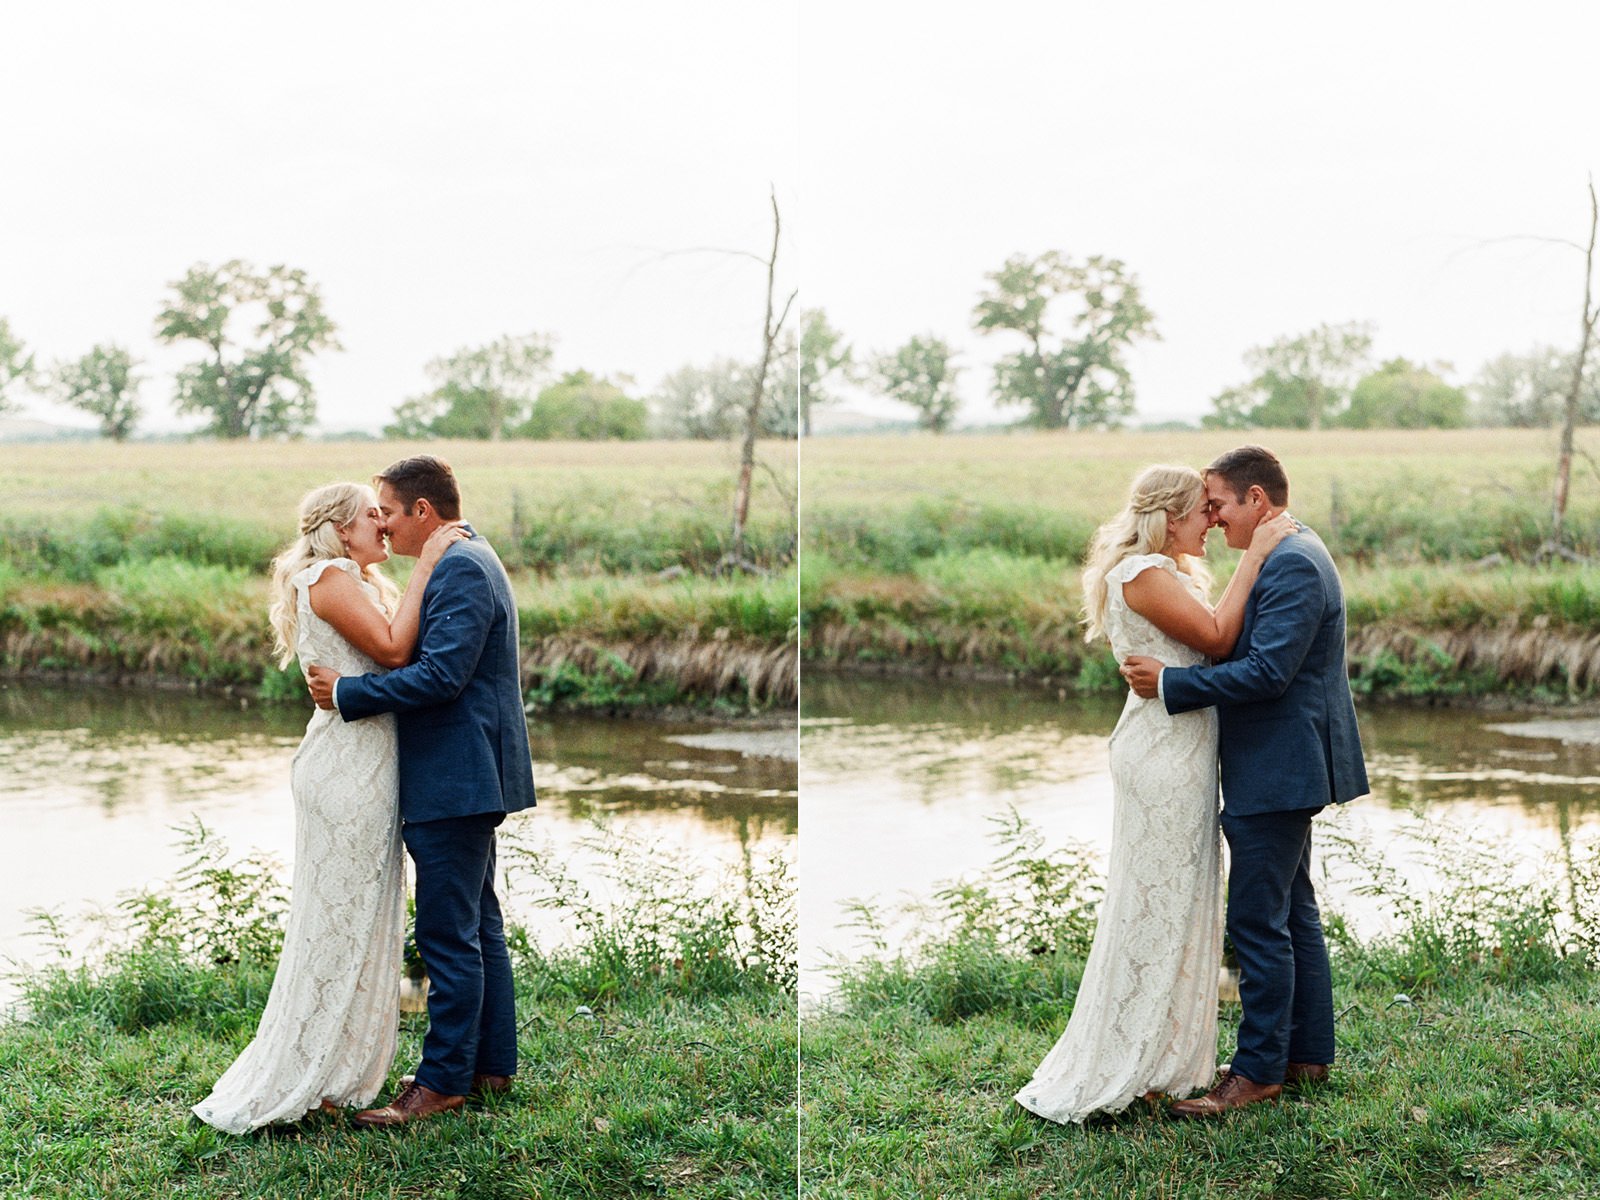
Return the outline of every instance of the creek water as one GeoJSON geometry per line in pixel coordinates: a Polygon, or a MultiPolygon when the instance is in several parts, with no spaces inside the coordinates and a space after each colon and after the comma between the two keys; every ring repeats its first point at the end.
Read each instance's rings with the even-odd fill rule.
{"type": "MultiPolygon", "coordinates": [[[[256,705],[217,697],[85,687],[50,687],[14,681],[0,687],[0,957],[14,966],[40,963],[50,952],[29,912],[50,910],[91,931],[84,914],[114,908],[120,897],[169,882],[186,860],[176,828],[197,818],[227,844],[231,860],[256,851],[274,858],[288,881],[295,835],[288,768],[309,714],[295,705],[256,705]]],[[[594,848],[598,823],[655,853],[681,856],[710,888],[737,876],[753,859],[794,858],[798,819],[794,728],[753,729],[701,722],[625,721],[558,715],[529,721],[539,805],[508,820],[501,834],[557,858],[601,899],[612,889],[615,861],[594,848]]],[[[571,936],[560,913],[524,902],[512,855],[501,853],[501,868],[513,867],[505,892],[509,914],[546,941],[571,936]]],[[[0,1002],[15,997],[14,981],[0,979],[0,1002]]]]}
{"type": "MultiPolygon", "coordinates": [[[[943,882],[974,876],[996,857],[994,818],[1011,807],[1043,833],[1046,848],[1079,842],[1103,865],[1113,820],[1107,744],[1124,700],[969,681],[847,677],[811,672],[804,683],[801,740],[804,852],[801,886],[802,994],[813,1001],[831,988],[829,964],[860,955],[868,944],[846,905],[862,900],[885,912],[905,900],[928,900],[943,882]]],[[[1446,845],[1489,851],[1518,879],[1565,869],[1571,854],[1593,854],[1600,834],[1600,721],[1448,709],[1366,705],[1359,713],[1373,795],[1319,815],[1313,865],[1325,909],[1339,911],[1361,936],[1393,928],[1393,908],[1382,898],[1362,893],[1372,874],[1336,843],[1344,837],[1388,862],[1409,894],[1427,894],[1451,874],[1416,838],[1430,829],[1446,845]]],[[[889,930],[910,931],[904,919],[889,930]]]]}

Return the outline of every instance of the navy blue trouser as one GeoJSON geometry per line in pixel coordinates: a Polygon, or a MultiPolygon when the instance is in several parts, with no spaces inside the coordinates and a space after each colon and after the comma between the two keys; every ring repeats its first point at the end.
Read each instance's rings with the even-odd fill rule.
{"type": "Polygon", "coordinates": [[[496,855],[495,828],[505,819],[502,813],[488,813],[402,825],[403,840],[416,866],[416,945],[429,974],[429,1025],[416,1078],[418,1084],[448,1095],[467,1095],[475,1074],[513,1075],[517,1067],[516,1026],[513,980],[499,904],[493,886],[496,855]]]}
{"type": "Polygon", "coordinates": [[[1331,976],[1316,898],[1310,875],[1313,818],[1320,807],[1239,817],[1223,812],[1222,825],[1230,850],[1227,927],[1239,964],[1242,1013],[1232,1070],[1261,1085],[1283,1082],[1287,1062],[1332,1064],[1335,1050],[1331,976]]]}

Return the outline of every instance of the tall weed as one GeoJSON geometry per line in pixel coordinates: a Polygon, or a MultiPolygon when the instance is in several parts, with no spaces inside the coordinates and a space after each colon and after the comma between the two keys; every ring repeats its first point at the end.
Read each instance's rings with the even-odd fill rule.
{"type": "Polygon", "coordinates": [[[580,841],[579,850],[595,859],[607,892],[581,879],[570,866],[570,855],[508,837],[504,842],[513,887],[526,890],[531,902],[559,913],[573,924],[577,937],[571,949],[541,949],[523,932],[516,937],[519,955],[539,988],[593,1001],[646,990],[699,997],[774,989],[793,992],[798,978],[795,889],[782,857],[752,858],[744,871],[709,876],[692,854],[596,823],[594,832],[580,841]]]}
{"type": "Polygon", "coordinates": [[[1335,829],[1329,833],[1329,861],[1353,870],[1355,893],[1376,899],[1388,912],[1395,932],[1359,942],[1344,922],[1330,922],[1330,932],[1346,964],[1359,973],[1376,973],[1408,991],[1433,991],[1446,977],[1475,976],[1497,983],[1545,983],[1600,961],[1600,872],[1577,865],[1591,862],[1596,847],[1581,848],[1567,864],[1551,863],[1528,879],[1493,837],[1420,819],[1402,828],[1395,840],[1381,848],[1335,829]],[[1436,883],[1424,888],[1394,861],[1399,851],[1408,849],[1436,883]]]}

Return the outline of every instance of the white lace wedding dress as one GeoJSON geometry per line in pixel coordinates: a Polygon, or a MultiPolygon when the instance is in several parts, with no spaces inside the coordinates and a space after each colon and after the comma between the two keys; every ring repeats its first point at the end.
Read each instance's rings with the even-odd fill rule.
{"type": "MultiPolygon", "coordinates": [[[[1219,972],[1223,924],[1215,709],[1170,716],[1159,699],[1144,700],[1130,694],[1110,744],[1114,813],[1107,884],[1092,947],[1066,1030],[1015,1098],[1024,1108],[1056,1122],[1080,1122],[1095,1112],[1120,1110],[1147,1091],[1183,1095],[1210,1084],[1215,1071],[1219,972]]],[[[1142,555],[1123,560],[1108,571],[1107,634],[1118,661],[1131,654],[1149,655],[1175,667],[1201,663],[1205,657],[1171,638],[1125,605],[1121,585],[1148,568],[1165,569],[1192,587],[1188,577],[1165,555],[1142,555]]]]}
{"type": "MultiPolygon", "coordinates": [[[[294,1120],[328,1100],[339,1106],[370,1104],[382,1087],[396,1051],[404,914],[404,870],[398,811],[397,743],[393,716],[384,715],[347,723],[334,712],[317,709],[290,766],[296,828],[290,911],[283,950],[256,1036],[193,1112],[207,1123],[235,1134],[273,1122],[294,1120]]],[[[376,602],[376,593],[352,560],[321,560],[293,577],[298,607],[297,652],[301,665],[323,664],[349,676],[380,669],[311,610],[307,589],[329,567],[349,571],[376,602]]]]}

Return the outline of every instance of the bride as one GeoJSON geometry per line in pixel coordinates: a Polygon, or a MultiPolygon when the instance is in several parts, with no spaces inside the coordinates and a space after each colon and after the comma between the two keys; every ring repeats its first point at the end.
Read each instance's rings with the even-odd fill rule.
{"type": "MultiPolygon", "coordinates": [[[[1215,709],[1169,716],[1161,702],[1130,695],[1110,742],[1114,813],[1107,886],[1092,946],[1066,1030],[1014,1099],[1026,1109],[1056,1122],[1080,1122],[1095,1112],[1120,1110],[1136,1098],[1188,1092],[1210,1085],[1215,1069],[1218,991],[1223,921],[1215,709]]],[[[1214,610],[1206,602],[1210,578],[1203,561],[1210,519],[1203,476],[1186,466],[1155,465],[1137,475],[1125,510],[1096,532],[1083,576],[1087,641],[1105,635],[1118,661],[1142,653],[1173,664],[1192,665],[1228,655],[1241,632],[1249,591],[1268,553],[1298,527],[1286,514],[1260,525],[1214,610]]]]}
{"type": "MultiPolygon", "coordinates": [[[[334,713],[317,709],[290,766],[296,833],[289,917],[280,961],[255,1038],[193,1111],[204,1122],[237,1135],[269,1123],[296,1120],[313,1108],[368,1104],[380,1092],[396,1050],[404,901],[404,876],[398,812],[397,746],[392,715],[345,723],[334,713]]],[[[422,592],[436,563],[451,543],[465,535],[456,524],[439,528],[427,541],[403,593],[376,566],[388,557],[381,514],[371,487],[335,482],[313,490],[300,502],[300,537],[275,559],[270,616],[281,668],[298,656],[301,667],[322,663],[348,675],[405,665],[416,640],[422,592]]]]}

